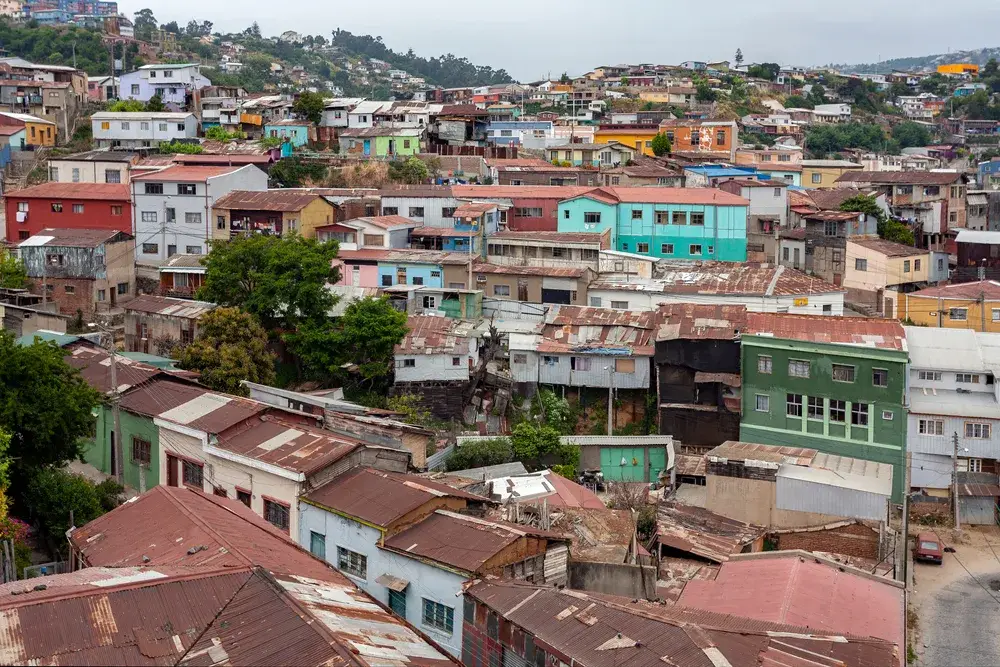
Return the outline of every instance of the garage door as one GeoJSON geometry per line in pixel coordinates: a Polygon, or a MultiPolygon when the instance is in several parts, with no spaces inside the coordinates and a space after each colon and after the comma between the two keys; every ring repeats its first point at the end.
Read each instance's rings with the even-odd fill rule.
{"type": "Polygon", "coordinates": [[[645,469],[644,448],[638,447],[636,448],[601,448],[601,469],[606,481],[643,482],[645,469]]]}

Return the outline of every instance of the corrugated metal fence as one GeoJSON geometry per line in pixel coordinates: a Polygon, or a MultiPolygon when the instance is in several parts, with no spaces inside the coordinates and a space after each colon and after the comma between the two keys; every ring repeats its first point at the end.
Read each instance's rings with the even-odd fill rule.
{"type": "Polygon", "coordinates": [[[498,299],[486,297],[483,301],[483,313],[485,317],[500,320],[510,320],[514,319],[538,322],[543,321],[548,307],[544,305],[503,299],[498,299]]]}
{"type": "Polygon", "coordinates": [[[427,458],[427,469],[430,471],[444,470],[447,458],[455,451],[455,445],[451,445],[427,458]]]}

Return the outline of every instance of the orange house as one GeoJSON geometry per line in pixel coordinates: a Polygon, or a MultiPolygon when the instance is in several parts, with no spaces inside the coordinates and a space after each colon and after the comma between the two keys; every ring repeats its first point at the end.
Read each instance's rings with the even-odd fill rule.
{"type": "Polygon", "coordinates": [[[673,153],[701,153],[725,158],[731,160],[735,160],[735,150],[738,145],[738,128],[736,123],[731,121],[673,120],[667,120],[660,123],[659,130],[670,139],[673,153]]]}

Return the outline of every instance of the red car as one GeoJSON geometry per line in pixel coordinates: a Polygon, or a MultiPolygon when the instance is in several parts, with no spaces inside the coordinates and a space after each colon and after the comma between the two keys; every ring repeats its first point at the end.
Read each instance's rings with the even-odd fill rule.
{"type": "Polygon", "coordinates": [[[921,533],[917,536],[914,552],[914,560],[927,562],[941,564],[943,560],[943,550],[938,536],[934,533],[927,532],[921,533]]]}

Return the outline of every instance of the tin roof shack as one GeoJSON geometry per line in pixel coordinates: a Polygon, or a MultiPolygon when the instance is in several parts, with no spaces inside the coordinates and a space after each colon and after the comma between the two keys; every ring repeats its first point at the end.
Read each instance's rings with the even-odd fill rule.
{"type": "Polygon", "coordinates": [[[765,528],[757,526],[721,515],[704,508],[684,504],[672,499],[660,504],[657,509],[657,530],[656,541],[659,558],[675,556],[718,564],[726,562],[734,554],[763,551],[765,528]]]}
{"type": "Polygon", "coordinates": [[[657,314],[658,327],[655,336],[655,358],[659,433],[670,435],[685,446],[685,451],[699,452],[738,436],[740,416],[740,355],[739,338],[746,326],[747,311],[743,306],[688,304],[668,304],[661,307],[657,314]]]}
{"type": "Polygon", "coordinates": [[[409,331],[401,343],[395,347],[395,382],[393,390],[397,393],[414,393],[420,395],[424,406],[435,415],[445,419],[461,418],[466,403],[468,386],[472,370],[479,361],[478,338],[472,322],[458,320],[448,317],[424,315],[409,317],[408,322],[409,331]]]}
{"type": "Polygon", "coordinates": [[[125,347],[126,351],[162,354],[179,345],[184,346],[194,341],[198,333],[198,318],[216,307],[214,303],[161,296],[142,295],[129,302],[125,308],[125,347]]]}
{"type": "Polygon", "coordinates": [[[126,254],[135,247],[134,238],[129,234],[115,230],[97,229],[47,229],[40,230],[38,234],[18,244],[17,252],[25,267],[28,277],[48,293],[49,298],[57,302],[61,313],[88,318],[96,312],[106,312],[132,299],[135,288],[135,260],[126,254]]]}
{"type": "Polygon", "coordinates": [[[475,283],[475,289],[483,289],[485,297],[513,299],[524,302],[548,304],[560,304],[582,306],[587,305],[587,290],[594,273],[591,269],[584,267],[499,266],[486,263],[477,263],[472,267],[475,283]]]}
{"type": "Polygon", "coordinates": [[[610,249],[610,229],[601,234],[594,233],[526,232],[501,231],[488,237],[486,259],[490,264],[510,266],[575,267],[586,266],[596,273],[599,268],[600,251],[610,249]]]}
{"type": "Polygon", "coordinates": [[[955,252],[957,256],[956,268],[952,272],[951,279],[955,282],[973,282],[979,280],[1000,278],[1000,232],[969,230],[959,230],[955,242],[955,252]]]}
{"type": "Polygon", "coordinates": [[[707,494],[706,508],[722,515],[750,523],[776,529],[827,525],[846,518],[886,521],[889,499],[892,493],[892,470],[891,465],[819,453],[815,450],[797,447],[785,447],[728,441],[708,452],[706,476],[707,494]]]}
{"type": "Polygon", "coordinates": [[[824,314],[840,316],[843,312],[845,289],[788,267],[765,264],[721,262],[686,262],[661,260],[652,267],[651,279],[622,281],[617,277],[602,277],[591,283],[588,292],[592,305],[602,305],[627,310],[655,310],[663,304],[685,303],[745,306],[749,312],[788,312],[804,314],[824,314]]]}
{"type": "Polygon", "coordinates": [[[65,333],[69,317],[58,313],[58,304],[47,300],[40,294],[32,294],[26,289],[16,289],[0,288],[0,327],[18,337],[29,335],[40,330],[65,333]]]}
{"type": "Polygon", "coordinates": [[[316,228],[336,222],[336,212],[332,204],[319,194],[310,190],[284,189],[259,191],[245,190],[233,190],[217,199],[212,207],[213,224],[211,239],[216,240],[227,240],[236,236],[258,233],[267,235],[282,236],[299,233],[306,238],[316,238],[316,228]]]}
{"type": "Polygon", "coordinates": [[[892,642],[837,632],[818,632],[813,628],[754,620],[734,615],[693,610],[678,606],[655,606],[567,589],[552,589],[520,582],[488,580],[475,583],[465,594],[462,663],[476,667],[500,663],[502,656],[516,657],[521,664],[569,664],[584,667],[636,667],[659,664],[692,667],[727,665],[734,667],[795,664],[810,667],[832,664],[898,667],[900,654],[892,642]]]}
{"type": "Polygon", "coordinates": [[[383,290],[395,308],[410,315],[442,315],[450,318],[475,320],[481,318],[483,313],[483,300],[482,291],[453,288],[432,287],[413,285],[397,285],[383,290]]]}
{"type": "Polygon", "coordinates": [[[827,318],[787,314],[749,313],[742,337],[743,401],[739,440],[764,444],[805,446],[828,454],[887,464],[893,466],[893,503],[902,501],[906,440],[907,346],[903,329],[896,321],[862,318],[827,318]]]}
{"type": "Polygon", "coordinates": [[[566,537],[529,527],[472,517],[459,512],[480,512],[489,500],[425,478],[359,468],[346,473],[303,498],[300,543],[308,541],[314,554],[321,549],[331,563],[403,618],[409,619],[456,656],[460,655],[462,626],[455,613],[456,599],[469,579],[488,573],[555,583],[566,582],[566,537]]]}
{"type": "MultiPolygon", "coordinates": [[[[60,577],[127,576],[128,592],[87,584],[85,588],[104,591],[118,628],[137,628],[111,634],[117,638],[109,647],[105,631],[82,649],[78,643],[66,648],[82,664],[161,664],[164,656],[175,655],[170,662],[229,660],[248,665],[280,664],[323,665],[350,662],[371,666],[385,664],[442,666],[455,664],[439,646],[362,591],[351,580],[299,546],[237,502],[186,489],[158,487],[70,534],[72,561],[87,569],[60,577]],[[190,574],[176,581],[157,576],[163,570],[182,566],[190,574]],[[148,605],[134,598],[150,587],[156,590],[148,605]],[[176,640],[162,632],[166,625],[181,633],[176,640]],[[243,631],[262,640],[247,644],[243,631]],[[136,589],[136,579],[150,581],[136,589]],[[114,602],[118,596],[128,596],[120,605],[114,602]],[[138,645],[156,646],[141,652],[138,645]],[[187,610],[179,617],[173,608],[187,610]],[[109,653],[118,645],[120,654],[109,653]]],[[[91,624],[91,616],[74,605],[66,614],[65,623],[91,624]]],[[[23,603],[33,599],[30,595],[4,597],[23,603]]],[[[50,597],[60,590],[31,593],[50,597]]]]}
{"type": "Polygon", "coordinates": [[[436,432],[395,419],[399,415],[390,411],[370,408],[343,400],[343,393],[341,389],[325,390],[310,393],[293,391],[242,381],[249,390],[251,398],[283,409],[322,417],[324,428],[335,432],[348,433],[353,437],[371,444],[405,449],[411,453],[410,464],[415,469],[425,469],[427,446],[437,441],[436,432]]]}
{"type": "Polygon", "coordinates": [[[828,559],[803,552],[770,552],[737,556],[723,564],[714,580],[696,580],[688,583],[678,603],[685,608],[721,614],[737,614],[760,622],[800,624],[819,634],[832,633],[872,637],[893,644],[894,664],[903,664],[905,602],[903,584],[828,559]]]}
{"type": "Polygon", "coordinates": [[[159,294],[163,296],[191,299],[199,288],[204,284],[207,269],[202,263],[204,255],[177,254],[170,257],[157,269],[159,274],[159,294]]]}
{"type": "Polygon", "coordinates": [[[672,436],[657,435],[639,436],[592,436],[575,435],[571,436],[561,436],[560,441],[562,445],[573,445],[580,448],[580,459],[579,470],[589,472],[600,472],[604,481],[629,482],[648,484],[659,484],[661,476],[668,474],[675,464],[674,443],[672,436]]]}

